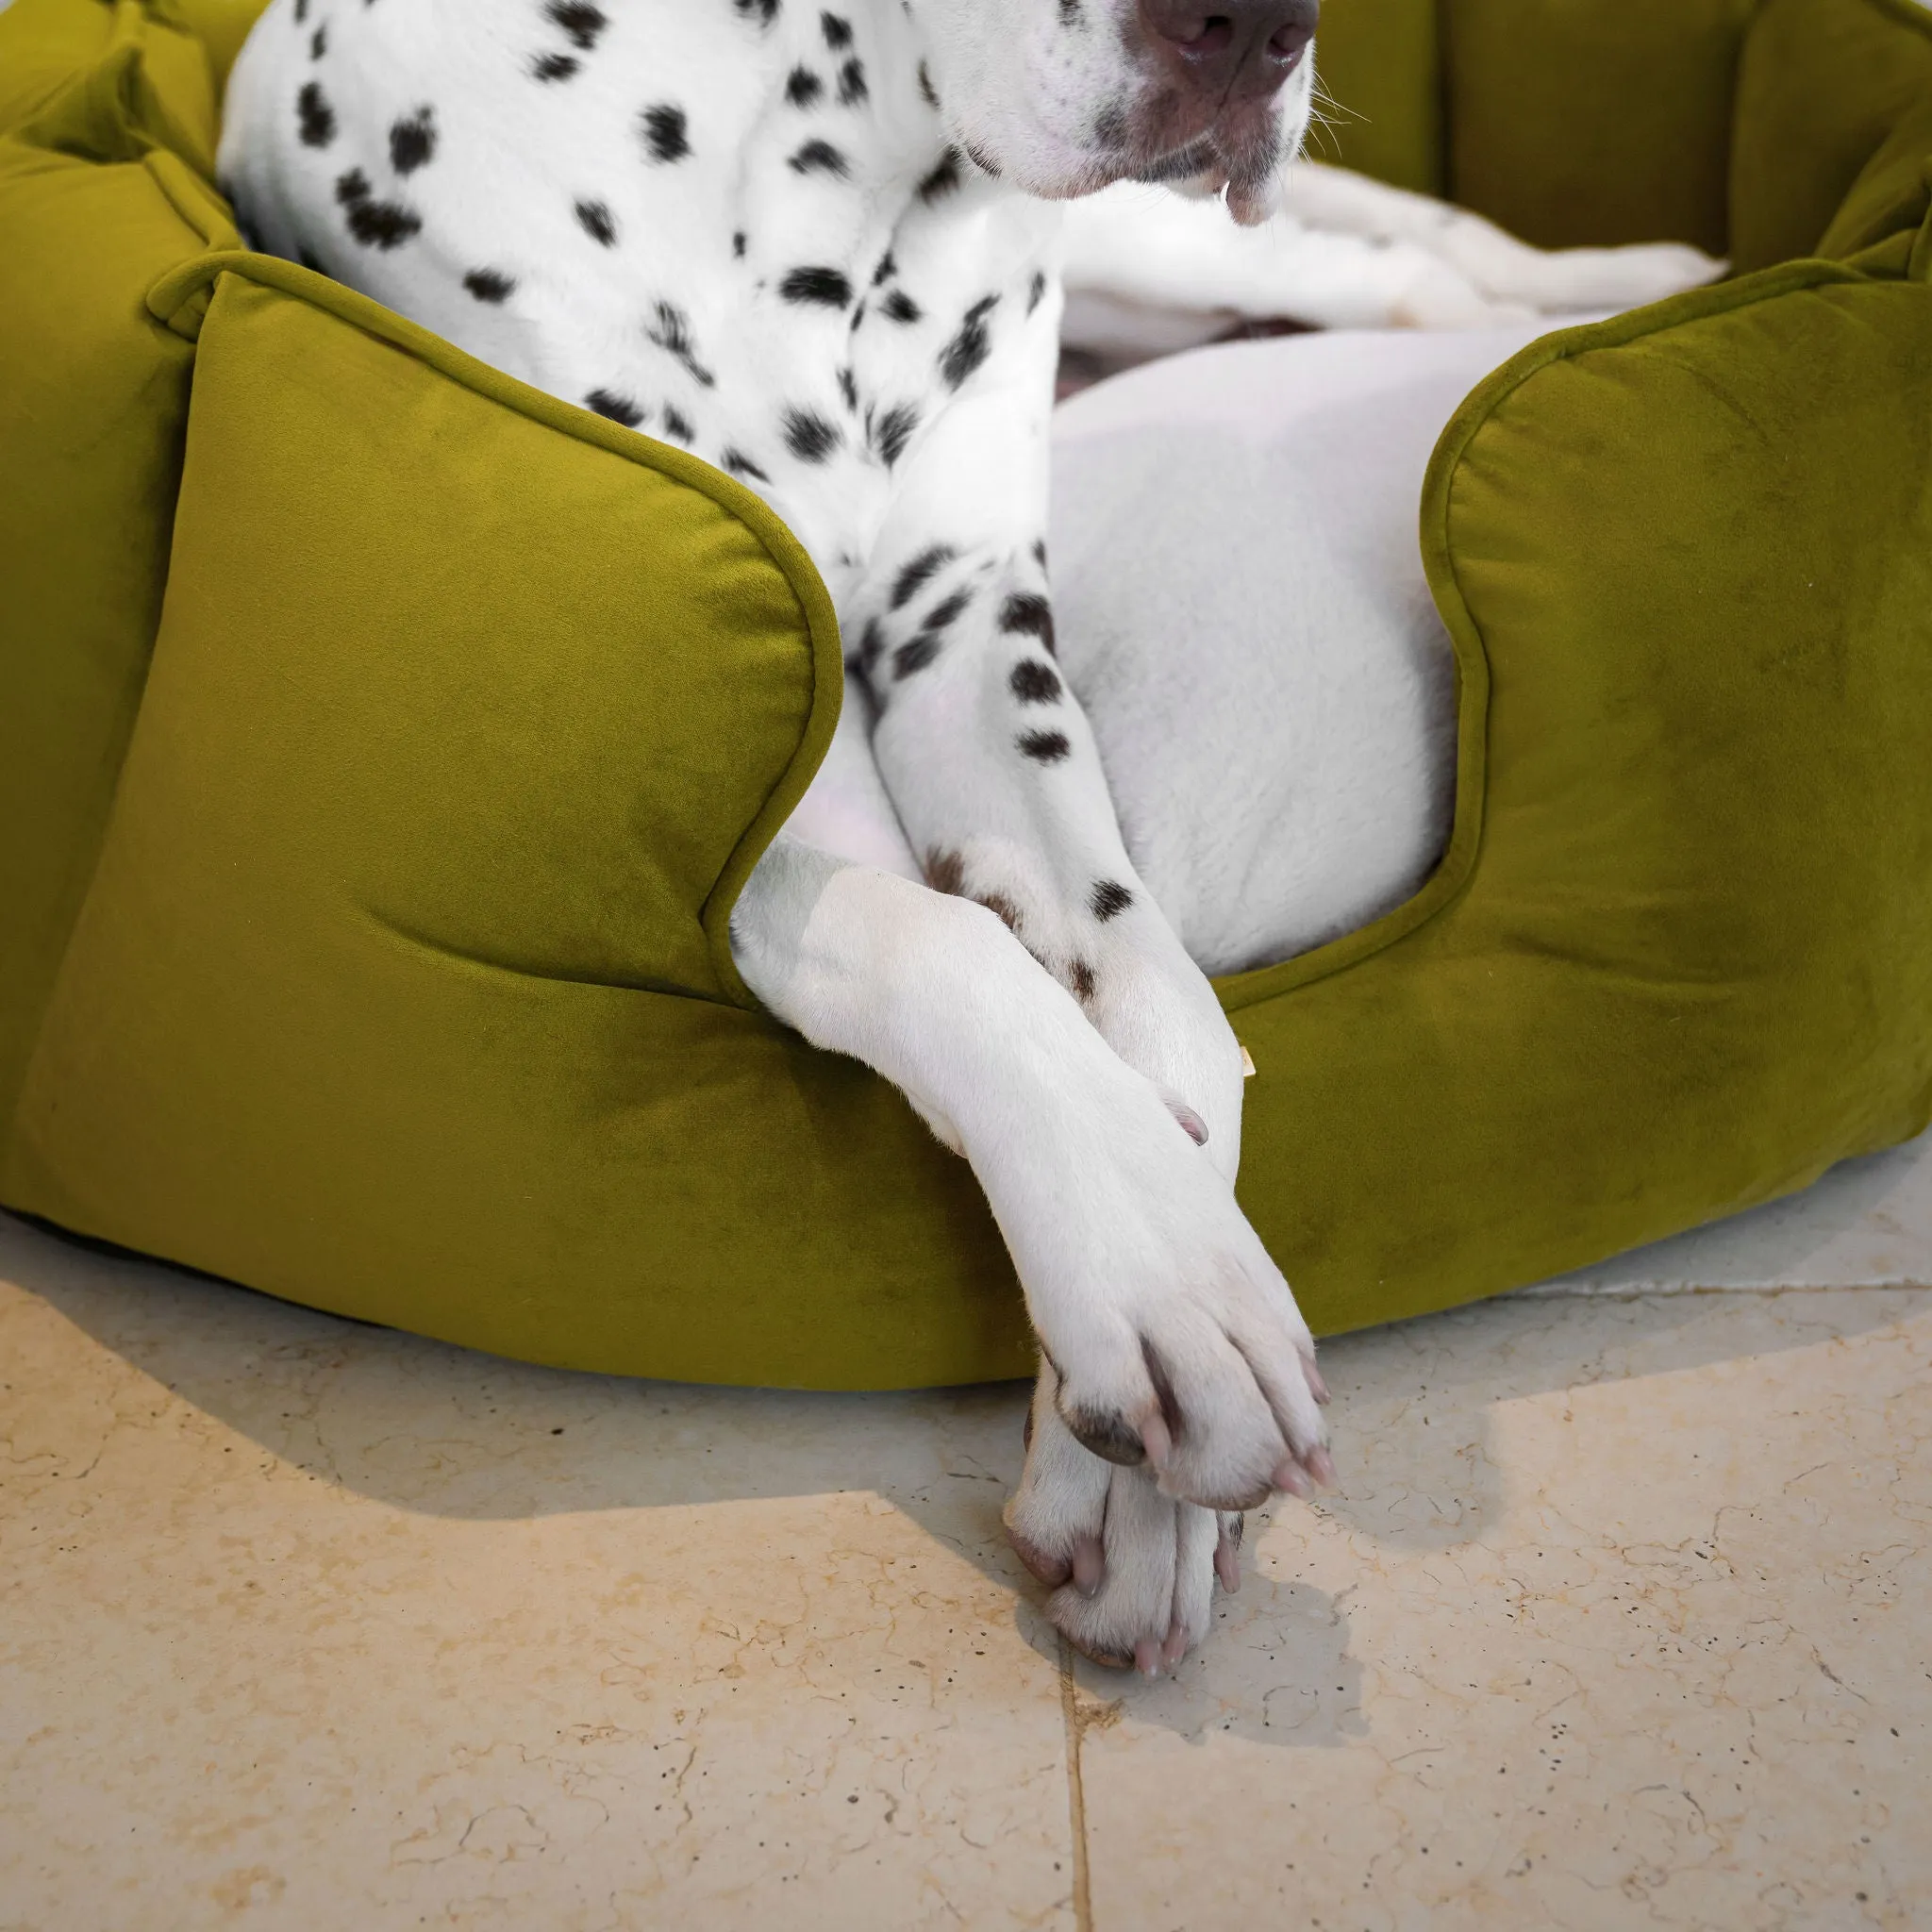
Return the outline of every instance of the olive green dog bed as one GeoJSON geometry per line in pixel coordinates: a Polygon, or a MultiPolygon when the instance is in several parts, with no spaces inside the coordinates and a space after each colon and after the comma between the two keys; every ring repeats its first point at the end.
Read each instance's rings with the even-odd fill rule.
{"type": "MultiPolygon", "coordinates": [[[[324,1307],[545,1362],[717,1382],[879,1388],[1018,1374],[1031,1366],[1018,1292],[973,1177],[868,1071],[814,1051],[756,1011],[727,957],[728,907],[826,745],[841,688],[834,616],[803,552],[757,499],[691,458],[524,388],[318,275],[243,253],[208,177],[220,75],[247,25],[248,0],[16,0],[0,34],[0,1201],[59,1224],[324,1307]]],[[[1422,545],[1460,665],[1460,772],[1453,844],[1420,896],[1367,931],[1221,989],[1254,1059],[1241,1198],[1324,1331],[1463,1303],[1772,1197],[1927,1124],[1932,1089],[1932,19],[1890,0],[1332,0],[1321,47],[1356,164],[1463,199],[1544,244],[1678,237],[1733,257],[1730,283],[1535,344],[1473,394],[1443,436],[1421,506],[1422,545]]]]}

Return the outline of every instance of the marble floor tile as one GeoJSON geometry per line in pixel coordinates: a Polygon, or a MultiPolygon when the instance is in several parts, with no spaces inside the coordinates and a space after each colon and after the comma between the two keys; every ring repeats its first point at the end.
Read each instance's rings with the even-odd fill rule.
{"type": "Polygon", "coordinates": [[[1072,1926],[1073,1859],[1058,1649],[1016,1588],[997,1513],[1020,1457],[1021,1393],[1008,1389],[898,1398],[835,1398],[685,1390],[536,1370],[338,1321],[159,1269],[78,1252],[0,1217],[0,1926],[10,1932],[154,1932],[221,1925],[349,1932],[433,1924],[572,1932],[632,1926],[1072,1926]]]}
{"type": "Polygon", "coordinates": [[[1083,1665],[1077,1682],[1088,1922],[1109,1932],[1289,1924],[1329,1932],[1657,1926],[1695,1931],[1932,1924],[1932,1291],[1851,1290],[1756,1295],[1514,1299],[1330,1343],[1324,1357],[1339,1416],[1340,1493],[1314,1509],[1281,1504],[1256,1540],[1250,1580],[1222,1608],[1211,1643],[1171,1682],[1130,1688],[1083,1665]]]}
{"type": "MultiPolygon", "coordinates": [[[[178,1928],[820,1926],[1135,1928],[1809,1927],[1931,1924],[1932,1289],[1524,1295],[1326,1344],[1343,1482],[1318,1508],[1283,1504],[1253,1525],[1248,1577],[1203,1654],[1158,1686],[1068,1666],[998,1534],[998,1505],[1020,1459],[1018,1389],[850,1399],[683,1389],[538,1371],[312,1314],[158,1267],[83,1252],[0,1216],[0,1932],[172,1932],[178,1928]]],[[[1908,1161],[1796,1224],[1795,1242],[1915,1212],[1908,1161]]]]}

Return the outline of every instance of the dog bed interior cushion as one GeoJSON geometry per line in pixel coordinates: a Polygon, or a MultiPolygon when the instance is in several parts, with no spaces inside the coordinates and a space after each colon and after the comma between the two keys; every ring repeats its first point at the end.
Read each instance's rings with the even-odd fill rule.
{"type": "MultiPolygon", "coordinates": [[[[162,0],[20,0],[0,18],[0,1201],[59,1224],[329,1308],[542,1361],[705,1380],[878,1388],[1024,1374],[1031,1348],[995,1229],[971,1179],[885,1084],[769,1024],[732,973],[723,924],[739,884],[823,754],[841,684],[832,614],[797,545],[754,497],[685,456],[521,387],[319,275],[242,254],[207,174],[216,96],[200,45],[162,0]]],[[[1740,35],[1740,153],[1794,97],[1765,79],[1766,50],[1890,35],[1882,75],[1831,62],[1812,155],[1842,259],[1797,261],[1532,345],[1475,389],[1438,444],[1422,500],[1423,557],[1459,679],[1455,824],[1441,866],[1385,919],[1298,958],[1220,983],[1261,1074],[1250,1084],[1241,1198],[1323,1330],[1357,1325],[1492,1293],[1771,1196],[1926,1124],[1932,1086],[1932,309],[1922,110],[1932,98],[1932,39],[1889,0],[1769,0],[1740,35]]],[[[1573,6],[1518,9],[1557,48],[1573,6]]]]}

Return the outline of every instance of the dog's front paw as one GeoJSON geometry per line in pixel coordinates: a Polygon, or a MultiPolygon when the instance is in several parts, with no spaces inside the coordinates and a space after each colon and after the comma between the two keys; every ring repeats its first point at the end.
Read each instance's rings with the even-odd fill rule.
{"type": "Polygon", "coordinates": [[[1242,1516],[1216,1511],[1164,1495],[1147,1472],[1105,1462],[1076,1442],[1055,1408],[1055,1372],[1044,1366],[1029,1416],[1028,1458],[1020,1487],[1007,1506],[1004,1519],[1013,1546],[1033,1574],[1052,1591],[1046,1609],[1053,1625],[1083,1655],[1109,1668],[1136,1668],[1150,1678],[1173,1668],[1208,1635],[1215,1583],[1231,1591],[1238,1588],[1242,1516]]]}
{"type": "Polygon", "coordinates": [[[1036,1331],[1054,1372],[1057,1411],[1073,1436],[1095,1455],[1116,1465],[1150,1464],[1164,1494],[1224,1511],[1252,1507],[1275,1490],[1306,1495],[1331,1476],[1313,1341],[1285,1280],[1241,1210],[1226,1181],[1209,1166],[1147,1082],[1109,1058],[1094,1068],[1096,1091],[1058,1090],[1045,1118],[1024,1117],[1027,1131],[981,1141],[972,1153],[1023,1280],[1036,1331]]]}

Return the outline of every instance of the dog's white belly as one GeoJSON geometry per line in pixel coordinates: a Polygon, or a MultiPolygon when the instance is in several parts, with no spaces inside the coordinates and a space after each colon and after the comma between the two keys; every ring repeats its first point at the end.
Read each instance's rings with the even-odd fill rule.
{"type": "Polygon", "coordinates": [[[1456,682],[1450,643],[1429,596],[1419,552],[1416,511],[1427,460],[1443,425],[1480,377],[1550,325],[1452,334],[1339,333],[1224,345],[1141,368],[1074,398],[1057,413],[1050,528],[1061,664],[1092,723],[1132,859],[1191,953],[1209,972],[1231,972],[1289,957],[1372,921],[1420,888],[1446,842],[1455,789],[1456,682]]]}

